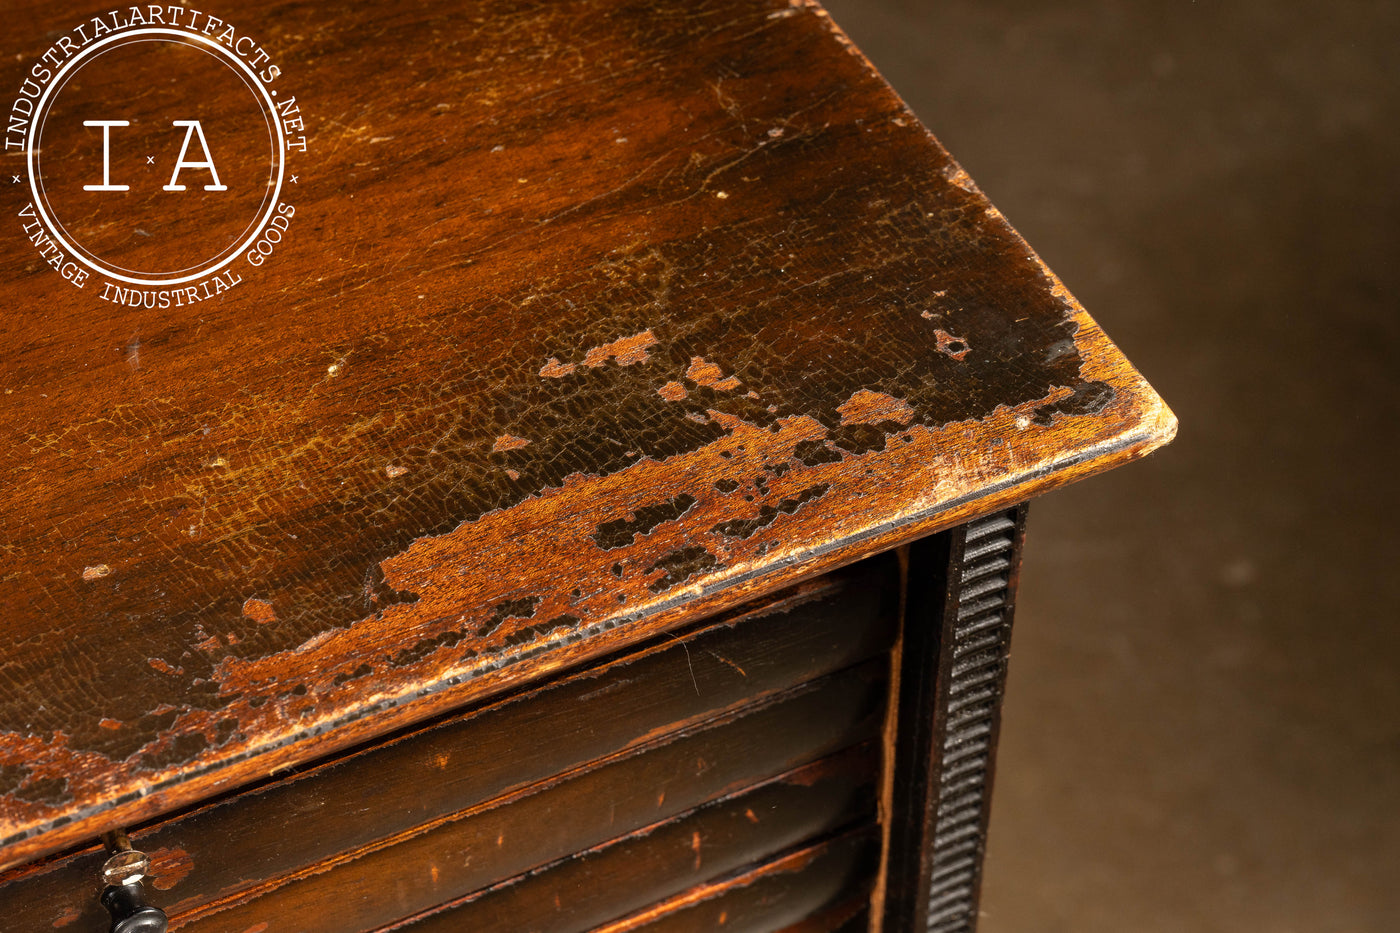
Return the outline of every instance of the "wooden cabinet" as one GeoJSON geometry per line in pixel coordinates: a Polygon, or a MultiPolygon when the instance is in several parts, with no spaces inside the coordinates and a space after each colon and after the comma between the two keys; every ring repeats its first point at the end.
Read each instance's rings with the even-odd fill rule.
{"type": "Polygon", "coordinates": [[[12,929],[104,930],[99,835],[122,828],[151,862],[143,890],[179,930],[249,933],[392,930],[962,930],[973,924],[1027,499],[1136,457],[1171,439],[1175,419],[1095,325],[816,5],[750,0],[522,5],[486,3],[244,4],[233,23],[177,7],[123,9],[85,20],[37,3],[11,9],[0,77],[13,85],[4,205],[14,221],[3,250],[0,474],[9,502],[0,519],[0,913],[12,929]]]}

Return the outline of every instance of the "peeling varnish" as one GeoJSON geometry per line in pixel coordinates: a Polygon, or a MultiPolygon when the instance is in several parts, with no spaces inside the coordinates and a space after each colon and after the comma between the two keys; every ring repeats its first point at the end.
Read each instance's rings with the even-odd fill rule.
{"type": "Polygon", "coordinates": [[[686,378],[697,385],[727,392],[738,388],[741,383],[737,376],[725,376],[722,369],[717,364],[707,361],[702,357],[697,356],[691,358],[690,362],[685,374],[686,378]]]}
{"type": "Polygon", "coordinates": [[[904,401],[883,393],[861,388],[845,402],[837,408],[842,425],[861,424],[877,424],[885,422],[893,422],[905,426],[914,418],[914,410],[904,401]]]}
{"type": "Polygon", "coordinates": [[[688,392],[682,383],[671,380],[657,390],[657,394],[668,401],[680,401],[688,398],[688,392]]]}
{"type": "Polygon", "coordinates": [[[599,368],[613,361],[622,368],[647,362],[650,358],[649,349],[657,344],[658,340],[650,328],[641,332],[590,348],[580,364],[562,362],[557,356],[550,356],[537,374],[543,378],[561,378],[575,373],[580,365],[586,368],[599,368]]]}
{"type": "Polygon", "coordinates": [[[530,441],[526,439],[512,435],[508,434],[497,437],[493,444],[492,452],[497,453],[515,450],[523,448],[529,445],[530,441]]]}
{"type": "Polygon", "coordinates": [[[242,611],[243,616],[259,624],[268,624],[276,621],[277,617],[274,608],[269,601],[254,597],[250,597],[243,602],[242,611]]]}
{"type": "MultiPolygon", "coordinates": [[[[353,708],[406,702],[419,692],[403,683],[457,684],[530,656],[534,676],[567,662],[568,650],[541,655],[547,647],[562,648],[626,620],[649,618],[665,607],[775,562],[795,562],[802,551],[863,534],[870,514],[888,515],[893,526],[987,484],[1015,485],[1018,477],[1043,476],[1046,468],[1033,451],[1062,449],[1061,435],[1096,432],[1105,447],[1122,444],[1112,426],[1138,422],[1130,413],[1140,401],[1121,391],[1099,418],[1060,417],[1051,425],[1028,424],[1018,445],[980,446],[977,437],[1008,434],[1038,409],[1071,393],[1065,387],[1014,408],[1003,406],[984,419],[931,428],[916,424],[889,436],[884,449],[809,465],[792,456],[798,443],[825,441],[828,430],[807,415],[783,419],[773,432],[714,409],[707,414],[730,432],[707,447],[660,462],[645,460],[608,477],[575,476],[512,509],[486,515],[443,536],[422,539],[381,565],[390,587],[420,595],[417,603],[389,607],[344,629],[319,635],[295,650],[251,661],[225,660],[217,670],[223,692],[274,697],[258,708],[242,697],[218,712],[193,711],[180,716],[179,731],[200,731],[219,718],[234,717],[244,733],[266,736],[315,733],[353,708]],[[637,489],[702,489],[724,478],[711,471],[722,461],[727,471],[760,472],[766,463],[787,462],[789,470],[769,479],[769,497],[746,503],[742,487],[697,502],[681,520],[665,523],[624,549],[603,552],[591,540],[600,520],[625,520],[627,512],[594,512],[570,507],[582,495],[594,503],[624,503],[637,489]],[[562,573],[583,579],[607,578],[618,559],[634,563],[633,554],[661,555],[698,544],[716,559],[714,568],[669,589],[650,591],[663,572],[638,575],[631,583],[629,604],[620,609],[608,587],[570,596],[553,585],[562,573]],[[489,637],[470,636],[401,668],[388,665],[386,645],[396,648],[455,629],[470,632],[486,620],[483,608],[526,595],[540,596],[531,620],[507,620],[489,637]],[[826,483],[822,507],[783,515],[738,543],[713,530],[728,521],[753,519],[761,509],[826,483]],[[519,643],[509,641],[518,630],[569,614],[577,621],[519,643]],[[337,685],[335,677],[367,664],[372,673],[337,685]],[[900,476],[898,485],[871,481],[867,477],[900,476]],[[305,689],[299,694],[286,690],[289,683],[305,689]],[[859,501],[859,509],[837,505],[859,501]]],[[[1102,334],[1082,316],[1075,341],[1101,353],[1102,334]]],[[[1086,358],[1085,373],[1122,381],[1122,372],[1106,371],[1086,358]]]]}
{"type": "Polygon", "coordinates": [[[964,338],[955,336],[942,329],[935,329],[935,337],[937,341],[937,351],[951,358],[960,361],[966,357],[971,348],[969,342],[964,338]]]}
{"type": "Polygon", "coordinates": [[[152,886],[161,891],[169,891],[183,881],[195,867],[193,859],[186,850],[179,848],[161,848],[148,853],[151,864],[150,874],[152,886]]]}
{"type": "Polygon", "coordinates": [[[593,368],[602,366],[611,361],[623,367],[646,362],[649,358],[648,349],[658,342],[652,331],[648,329],[636,334],[590,349],[586,354],[582,366],[593,368]]]}
{"type": "Polygon", "coordinates": [[[572,363],[563,363],[556,357],[550,357],[539,371],[538,375],[544,378],[561,378],[575,372],[577,367],[572,363]]]}

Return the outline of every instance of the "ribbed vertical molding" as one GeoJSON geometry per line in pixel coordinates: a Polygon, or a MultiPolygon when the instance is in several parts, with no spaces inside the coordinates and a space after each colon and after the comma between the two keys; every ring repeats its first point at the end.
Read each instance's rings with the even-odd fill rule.
{"type": "Polygon", "coordinates": [[[930,854],[927,929],[932,933],[961,933],[975,929],[982,860],[986,839],[995,748],[1008,662],[1012,616],[1012,571],[1017,567],[1021,534],[1016,512],[1007,512],[965,526],[961,560],[950,577],[956,588],[944,628],[944,656],[949,660],[938,698],[942,721],[936,748],[937,762],[936,805],[930,854]]]}
{"type": "Polygon", "coordinates": [[[909,579],[901,663],[898,738],[894,748],[895,781],[884,930],[889,933],[968,933],[976,927],[995,755],[1009,654],[1012,617],[1026,512],[1024,505],[974,521],[909,548],[909,579]]]}

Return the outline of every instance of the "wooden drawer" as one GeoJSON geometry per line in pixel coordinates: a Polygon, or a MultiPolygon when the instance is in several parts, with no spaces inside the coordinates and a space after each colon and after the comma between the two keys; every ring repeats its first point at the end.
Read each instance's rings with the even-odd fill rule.
{"type": "MultiPolygon", "coordinates": [[[[860,745],[860,781],[873,782],[878,768],[877,738],[886,707],[889,648],[896,626],[897,566],[887,557],[812,581],[627,655],[398,738],[340,757],[132,833],[133,844],[153,856],[156,891],[177,929],[305,933],[372,929],[475,892],[658,822],[708,820],[706,806],[833,753],[860,745]]],[[[26,928],[95,930],[105,921],[93,889],[103,854],[87,851],[15,872],[0,889],[0,908],[26,928]]],[[[751,845],[729,854],[730,861],[770,855],[781,842],[762,820],[751,845]]],[[[799,836],[830,830],[814,813],[799,836]]],[[[837,824],[854,819],[856,810],[835,809],[830,817],[837,824]]]]}
{"type": "Polygon", "coordinates": [[[401,927],[413,933],[454,933],[463,929],[492,933],[518,933],[522,930],[579,933],[703,881],[766,859],[787,848],[854,823],[864,823],[873,837],[878,757],[860,749],[809,765],[659,825],[650,827],[492,887],[401,927]]]}
{"type": "Polygon", "coordinates": [[[696,933],[721,929],[731,933],[851,933],[867,929],[871,883],[878,854],[878,834],[870,827],[859,827],[688,890],[651,907],[598,929],[595,933],[696,933]]]}

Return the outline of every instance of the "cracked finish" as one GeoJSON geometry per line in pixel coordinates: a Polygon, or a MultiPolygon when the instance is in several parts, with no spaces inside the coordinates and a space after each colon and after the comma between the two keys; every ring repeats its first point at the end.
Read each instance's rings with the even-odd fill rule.
{"type": "MultiPolygon", "coordinates": [[[[313,126],[292,229],[272,264],[217,300],[165,311],[118,307],[77,291],[42,265],[14,224],[21,196],[1,186],[4,212],[0,476],[8,498],[0,526],[0,865],[15,864],[587,659],[807,574],[858,558],[1142,454],[1171,438],[1174,418],[1081,309],[815,5],[713,0],[665,4],[469,4],[454,12],[412,1],[330,14],[312,5],[244,4],[236,17],[275,50],[313,126]]],[[[36,4],[11,13],[0,79],[9,88],[64,14],[36,4]]]]}

